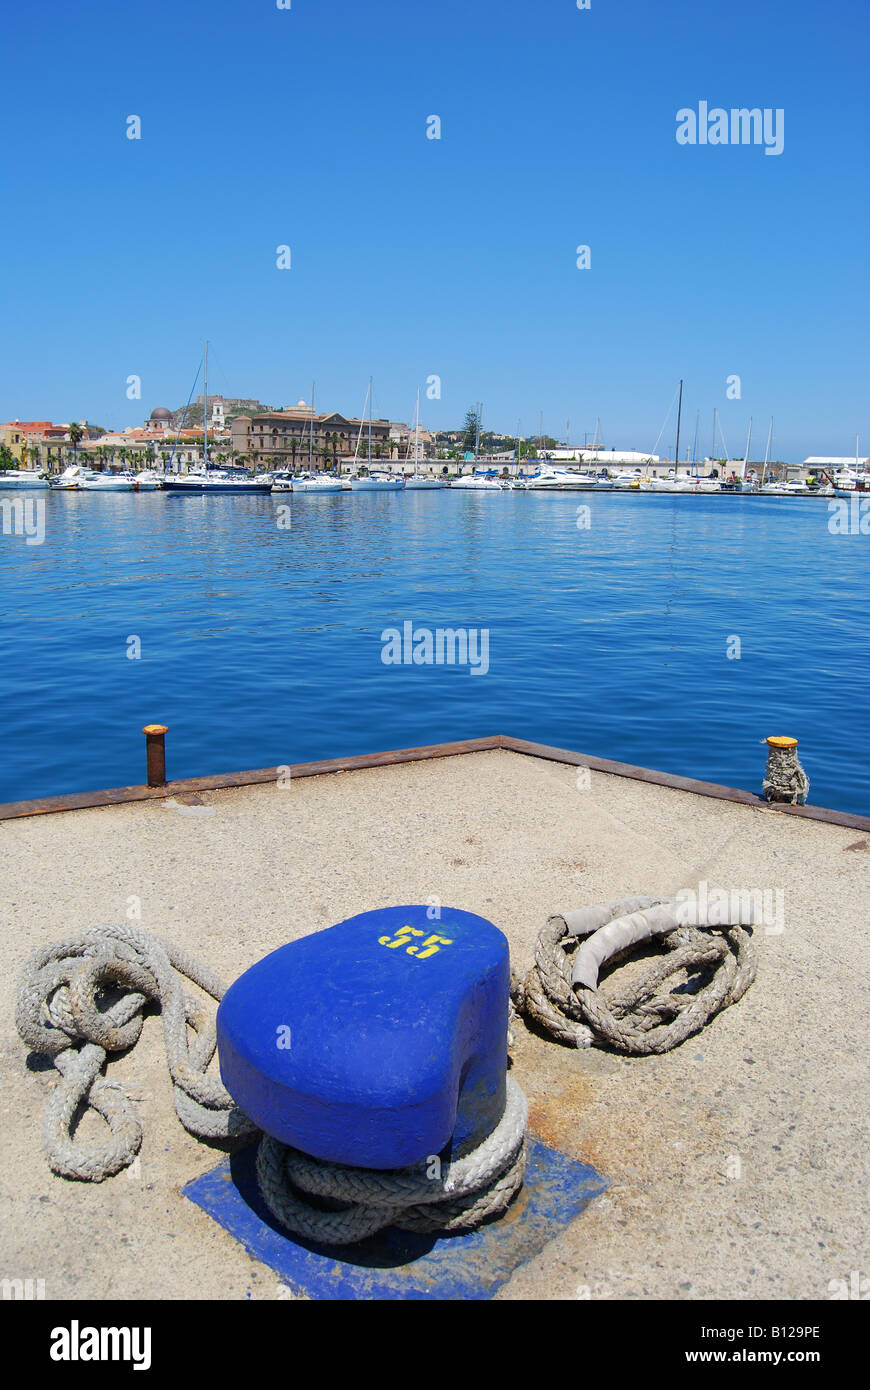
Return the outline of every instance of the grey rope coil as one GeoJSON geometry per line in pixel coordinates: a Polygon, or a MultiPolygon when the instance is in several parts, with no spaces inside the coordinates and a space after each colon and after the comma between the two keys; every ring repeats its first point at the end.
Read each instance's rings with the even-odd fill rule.
{"type": "MultiPolygon", "coordinates": [[[[219,1002],[228,987],[212,970],[176,946],[129,925],[94,928],[34,953],[24,965],[16,1005],[16,1025],[21,1038],[35,1052],[49,1056],[61,1076],[43,1115],[43,1147],[51,1169],[62,1176],[100,1183],[134,1162],[144,1135],[133,1104],[120,1085],[101,1076],[108,1053],[130,1049],[139,1039],[148,1002],[160,1004],[176,1113],[187,1131],[202,1138],[253,1138],[260,1132],[235,1104],[217,1076],[206,1074],[216,1049],[216,1030],[201,1004],[183,990],[184,977],[219,1002]],[[71,1131],[82,1105],[101,1114],[111,1132],[108,1141],[86,1145],[75,1140],[71,1131]],[[106,1009],[99,1009],[97,1000],[108,988],[126,992],[106,1009]]],[[[467,1230],[505,1209],[522,1186],[526,1160],[525,1133],[529,1106],[518,1084],[509,1075],[505,1110],[498,1126],[477,1149],[446,1165],[436,1178],[428,1177],[429,1160],[408,1169],[385,1172],[346,1167],[312,1158],[263,1134],[256,1163],[261,1193],[273,1216],[292,1233],[326,1244],[351,1244],[389,1225],[415,1231],[467,1230]],[[305,1195],[343,1206],[344,1210],[320,1210],[305,1195]]]]}
{"type": "Polygon", "coordinates": [[[258,1131],[236,1106],[218,1078],[205,1072],[216,1051],[216,1030],[199,1003],[183,990],[182,976],[196,984],[215,1000],[222,998],[227,986],[208,968],[181,949],[130,926],[97,927],[35,953],[25,963],[16,1005],[16,1025],[21,1038],[36,1052],[50,1056],[61,1077],[46,1106],[43,1121],[43,1146],[51,1169],[64,1176],[99,1182],[131,1164],[142,1143],[142,1128],[133,1105],[120,1085],[100,1076],[108,1053],[128,1049],[138,1041],[143,1025],[143,1012],[151,1000],[160,1004],[176,1113],[186,1130],[203,1138],[244,1137],[258,1131]],[[96,1110],[108,1124],[111,1140],[86,1146],[72,1139],[73,1120],[82,1104],[96,1110]],[[111,986],[128,992],[103,1012],[97,1006],[97,996],[111,986]]]}
{"type": "MultiPolygon", "coordinates": [[[[633,1055],[648,1055],[670,1050],[701,1029],[715,1014],[739,1000],[755,978],[757,963],[750,936],[739,923],[703,929],[682,925],[672,903],[647,897],[616,900],[578,913],[550,917],[539,935],[535,950],[535,965],[523,980],[512,975],[511,993],[515,1014],[527,1016],[560,1042],[579,1048],[598,1046],[633,1055]],[[655,936],[661,939],[668,954],[637,981],[606,996],[595,984],[579,980],[572,954],[580,938],[609,927],[613,940],[632,935],[628,928],[634,923],[633,944],[650,941],[637,933],[655,917],[655,936]],[[714,966],[713,979],[697,993],[676,993],[664,985],[674,974],[714,966]]],[[[624,959],[631,947],[607,956],[613,960],[624,959]]]]}

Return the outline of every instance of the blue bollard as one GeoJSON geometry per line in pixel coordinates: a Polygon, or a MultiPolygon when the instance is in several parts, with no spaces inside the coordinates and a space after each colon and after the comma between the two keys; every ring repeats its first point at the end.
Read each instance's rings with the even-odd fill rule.
{"type": "Polygon", "coordinates": [[[435,921],[423,905],[372,910],[276,950],[244,973],[228,990],[218,1009],[217,1030],[221,1077],[237,1104],[266,1134],[317,1158],[372,1169],[401,1168],[440,1153],[450,1141],[454,1159],[477,1147],[498,1124],[505,1107],[510,956],[505,936],[491,923],[472,913],[444,907],[435,921]]]}

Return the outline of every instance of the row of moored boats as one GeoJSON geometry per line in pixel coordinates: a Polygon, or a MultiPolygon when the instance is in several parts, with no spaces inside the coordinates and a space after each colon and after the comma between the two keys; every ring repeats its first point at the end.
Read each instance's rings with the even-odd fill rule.
{"type": "Polygon", "coordinates": [[[451,479],[418,473],[401,477],[377,471],[348,477],[310,471],[297,474],[279,471],[252,476],[242,469],[211,468],[179,474],[151,470],[115,472],[93,470],[76,463],[54,477],[36,470],[18,469],[0,473],[0,487],[111,492],[161,490],[187,494],[227,493],[260,494],[289,492],[297,493],[381,492],[450,490],[476,491],[633,491],[674,494],[747,493],[762,495],[843,495],[869,481],[852,472],[821,481],[760,482],[757,478],[738,480],[686,475],[660,477],[646,476],[640,468],[614,473],[587,474],[554,465],[542,464],[536,473],[505,478],[493,472],[476,472],[451,479]]]}

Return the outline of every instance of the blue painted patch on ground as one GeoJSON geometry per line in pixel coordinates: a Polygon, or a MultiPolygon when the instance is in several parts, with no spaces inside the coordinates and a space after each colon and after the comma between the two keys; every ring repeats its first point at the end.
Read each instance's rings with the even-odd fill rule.
{"type": "Polygon", "coordinates": [[[252,1256],[274,1270],[292,1291],[319,1300],[415,1299],[484,1300],[492,1297],[520,1265],[532,1258],[610,1185],[594,1168],[572,1160],[530,1137],[525,1184],[506,1215],[466,1235],[439,1238],[389,1230],[340,1251],[291,1238],[276,1225],[259,1196],[255,1172],[256,1146],[252,1146],[185,1186],[183,1193],[235,1237],[252,1256]]]}

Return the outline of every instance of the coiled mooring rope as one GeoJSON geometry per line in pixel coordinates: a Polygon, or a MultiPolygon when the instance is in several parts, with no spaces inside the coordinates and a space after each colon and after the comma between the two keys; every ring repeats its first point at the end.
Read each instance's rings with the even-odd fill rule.
{"type": "MultiPolygon", "coordinates": [[[[201,1004],[183,990],[184,977],[219,1002],[228,987],[212,970],[176,946],[131,926],[97,927],[32,954],[24,966],[16,1006],[16,1023],[20,1036],[35,1052],[50,1056],[61,1077],[46,1106],[43,1119],[43,1147],[51,1169],[62,1176],[100,1182],[132,1164],[144,1137],[134,1106],[120,1085],[100,1075],[108,1053],[131,1048],[141,1035],[144,1011],[151,1001],[160,1004],[176,1113],[187,1131],[202,1138],[253,1138],[260,1132],[235,1104],[217,1076],[206,1074],[216,1049],[216,1031],[201,1004]],[[71,1135],[80,1107],[94,1108],[109,1125],[110,1140],[84,1145],[71,1135]],[[97,999],[110,987],[125,992],[108,1008],[100,1010],[97,999]]],[[[429,1159],[409,1169],[379,1172],[323,1162],[262,1135],[256,1169],[263,1199],[276,1219],[294,1234],[327,1244],[350,1244],[388,1226],[417,1231],[470,1229],[505,1209],[523,1184],[528,1102],[515,1080],[508,1076],[506,1109],[498,1126],[479,1147],[455,1161],[429,1159]],[[323,1210],[307,1198],[343,1205],[344,1210],[323,1210]]]]}
{"type": "Polygon", "coordinates": [[[210,969],[178,947],[130,926],[96,927],[33,954],[24,965],[16,1006],[16,1025],[21,1038],[36,1052],[49,1055],[62,1077],[46,1106],[43,1119],[43,1146],[51,1169],[64,1176],[99,1182],[131,1164],[142,1143],[142,1129],[134,1107],[119,1084],[100,1077],[108,1053],[132,1048],[142,1033],[144,1011],[150,1000],[160,1004],[176,1113],[187,1131],[204,1138],[243,1137],[257,1132],[215,1075],[205,1074],[216,1049],[216,1030],[199,1003],[183,990],[182,976],[198,985],[215,1000],[220,1000],[228,987],[210,969]],[[74,1118],[83,1104],[100,1113],[109,1126],[111,1140],[85,1145],[72,1139],[74,1118]],[[112,986],[126,992],[104,1012],[97,1005],[98,996],[112,986]],[[196,1035],[191,1043],[187,1027],[196,1035]]]}
{"type": "Polygon", "coordinates": [[[634,1056],[668,1051],[701,1029],[719,1011],[740,999],[755,978],[757,963],[749,935],[740,923],[704,927],[687,926],[676,903],[636,896],[549,918],[537,939],[534,966],[523,980],[512,975],[511,994],[515,1012],[530,1018],[559,1041],[578,1048],[607,1047],[634,1056]],[[620,991],[606,995],[597,987],[598,965],[625,956],[633,947],[659,937],[669,953],[640,979],[620,991]],[[659,989],[673,974],[711,966],[715,967],[711,981],[697,993],[659,989]]]}

